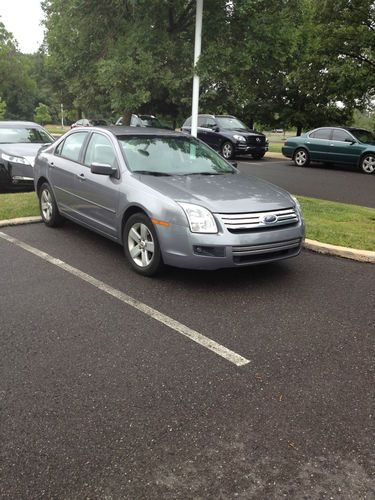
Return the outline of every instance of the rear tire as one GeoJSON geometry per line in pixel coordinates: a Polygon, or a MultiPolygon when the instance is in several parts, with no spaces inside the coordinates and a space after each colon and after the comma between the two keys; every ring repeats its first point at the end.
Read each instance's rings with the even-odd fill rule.
{"type": "Polygon", "coordinates": [[[155,229],[149,218],[144,213],[136,213],[127,220],[124,227],[123,238],[124,253],[129,263],[136,272],[144,276],[153,276],[160,272],[164,266],[160,247],[155,229]]]}
{"type": "Polygon", "coordinates": [[[298,148],[295,152],[293,156],[293,160],[296,166],[303,167],[308,167],[310,164],[310,156],[307,150],[303,148],[298,148]]]}
{"type": "Polygon", "coordinates": [[[38,193],[39,197],[39,204],[41,216],[43,221],[47,226],[52,227],[59,227],[64,223],[65,219],[60,215],[53,192],[49,184],[47,183],[43,183],[38,193]]]}
{"type": "Polygon", "coordinates": [[[360,165],[362,172],[366,174],[370,175],[375,173],[375,153],[367,153],[369,154],[365,154],[361,160],[360,165]]]}

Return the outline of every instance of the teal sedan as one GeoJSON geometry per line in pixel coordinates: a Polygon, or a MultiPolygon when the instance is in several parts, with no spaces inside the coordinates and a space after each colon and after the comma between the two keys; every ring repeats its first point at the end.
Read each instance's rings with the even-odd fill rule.
{"type": "Polygon", "coordinates": [[[297,137],[288,138],[281,150],[283,155],[294,160],[296,166],[307,167],[313,161],[328,163],[332,163],[354,165],[361,169],[362,173],[371,174],[375,172],[375,135],[367,130],[356,128],[332,127],[321,127],[308,132],[297,137]]]}

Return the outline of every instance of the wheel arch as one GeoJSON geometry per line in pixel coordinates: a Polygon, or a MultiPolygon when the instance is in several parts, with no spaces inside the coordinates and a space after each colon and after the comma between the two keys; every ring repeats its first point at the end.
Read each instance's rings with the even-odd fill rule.
{"type": "Polygon", "coordinates": [[[141,206],[139,205],[130,205],[125,211],[122,217],[121,226],[121,236],[120,234],[121,243],[123,243],[123,235],[124,227],[128,219],[133,215],[137,213],[141,213],[147,216],[148,217],[150,217],[146,210],[141,206]]]}

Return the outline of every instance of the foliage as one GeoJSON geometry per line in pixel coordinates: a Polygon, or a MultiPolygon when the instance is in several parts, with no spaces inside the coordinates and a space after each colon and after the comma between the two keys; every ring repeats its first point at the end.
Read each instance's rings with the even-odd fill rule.
{"type": "Polygon", "coordinates": [[[0,96],[0,119],[4,119],[6,111],[6,105],[5,100],[4,102],[0,96]]]}
{"type": "Polygon", "coordinates": [[[40,104],[35,108],[34,121],[43,125],[50,122],[51,120],[51,115],[50,115],[48,106],[42,103],[38,103],[40,104]]]}

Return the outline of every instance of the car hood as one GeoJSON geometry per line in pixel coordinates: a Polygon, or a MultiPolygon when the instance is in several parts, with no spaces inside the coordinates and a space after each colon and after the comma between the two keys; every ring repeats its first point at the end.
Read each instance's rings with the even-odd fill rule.
{"type": "Polygon", "coordinates": [[[214,175],[210,176],[204,175],[197,175],[162,177],[155,177],[150,175],[134,174],[144,184],[173,200],[196,204],[203,206],[215,213],[230,213],[251,212],[283,209],[293,207],[293,202],[289,194],[284,190],[268,182],[255,177],[239,173],[234,174],[214,175]]]}
{"type": "Polygon", "coordinates": [[[4,153],[11,156],[20,156],[25,158],[33,165],[37,154],[39,150],[43,145],[42,143],[12,143],[8,144],[0,144],[0,150],[4,153]]]}

